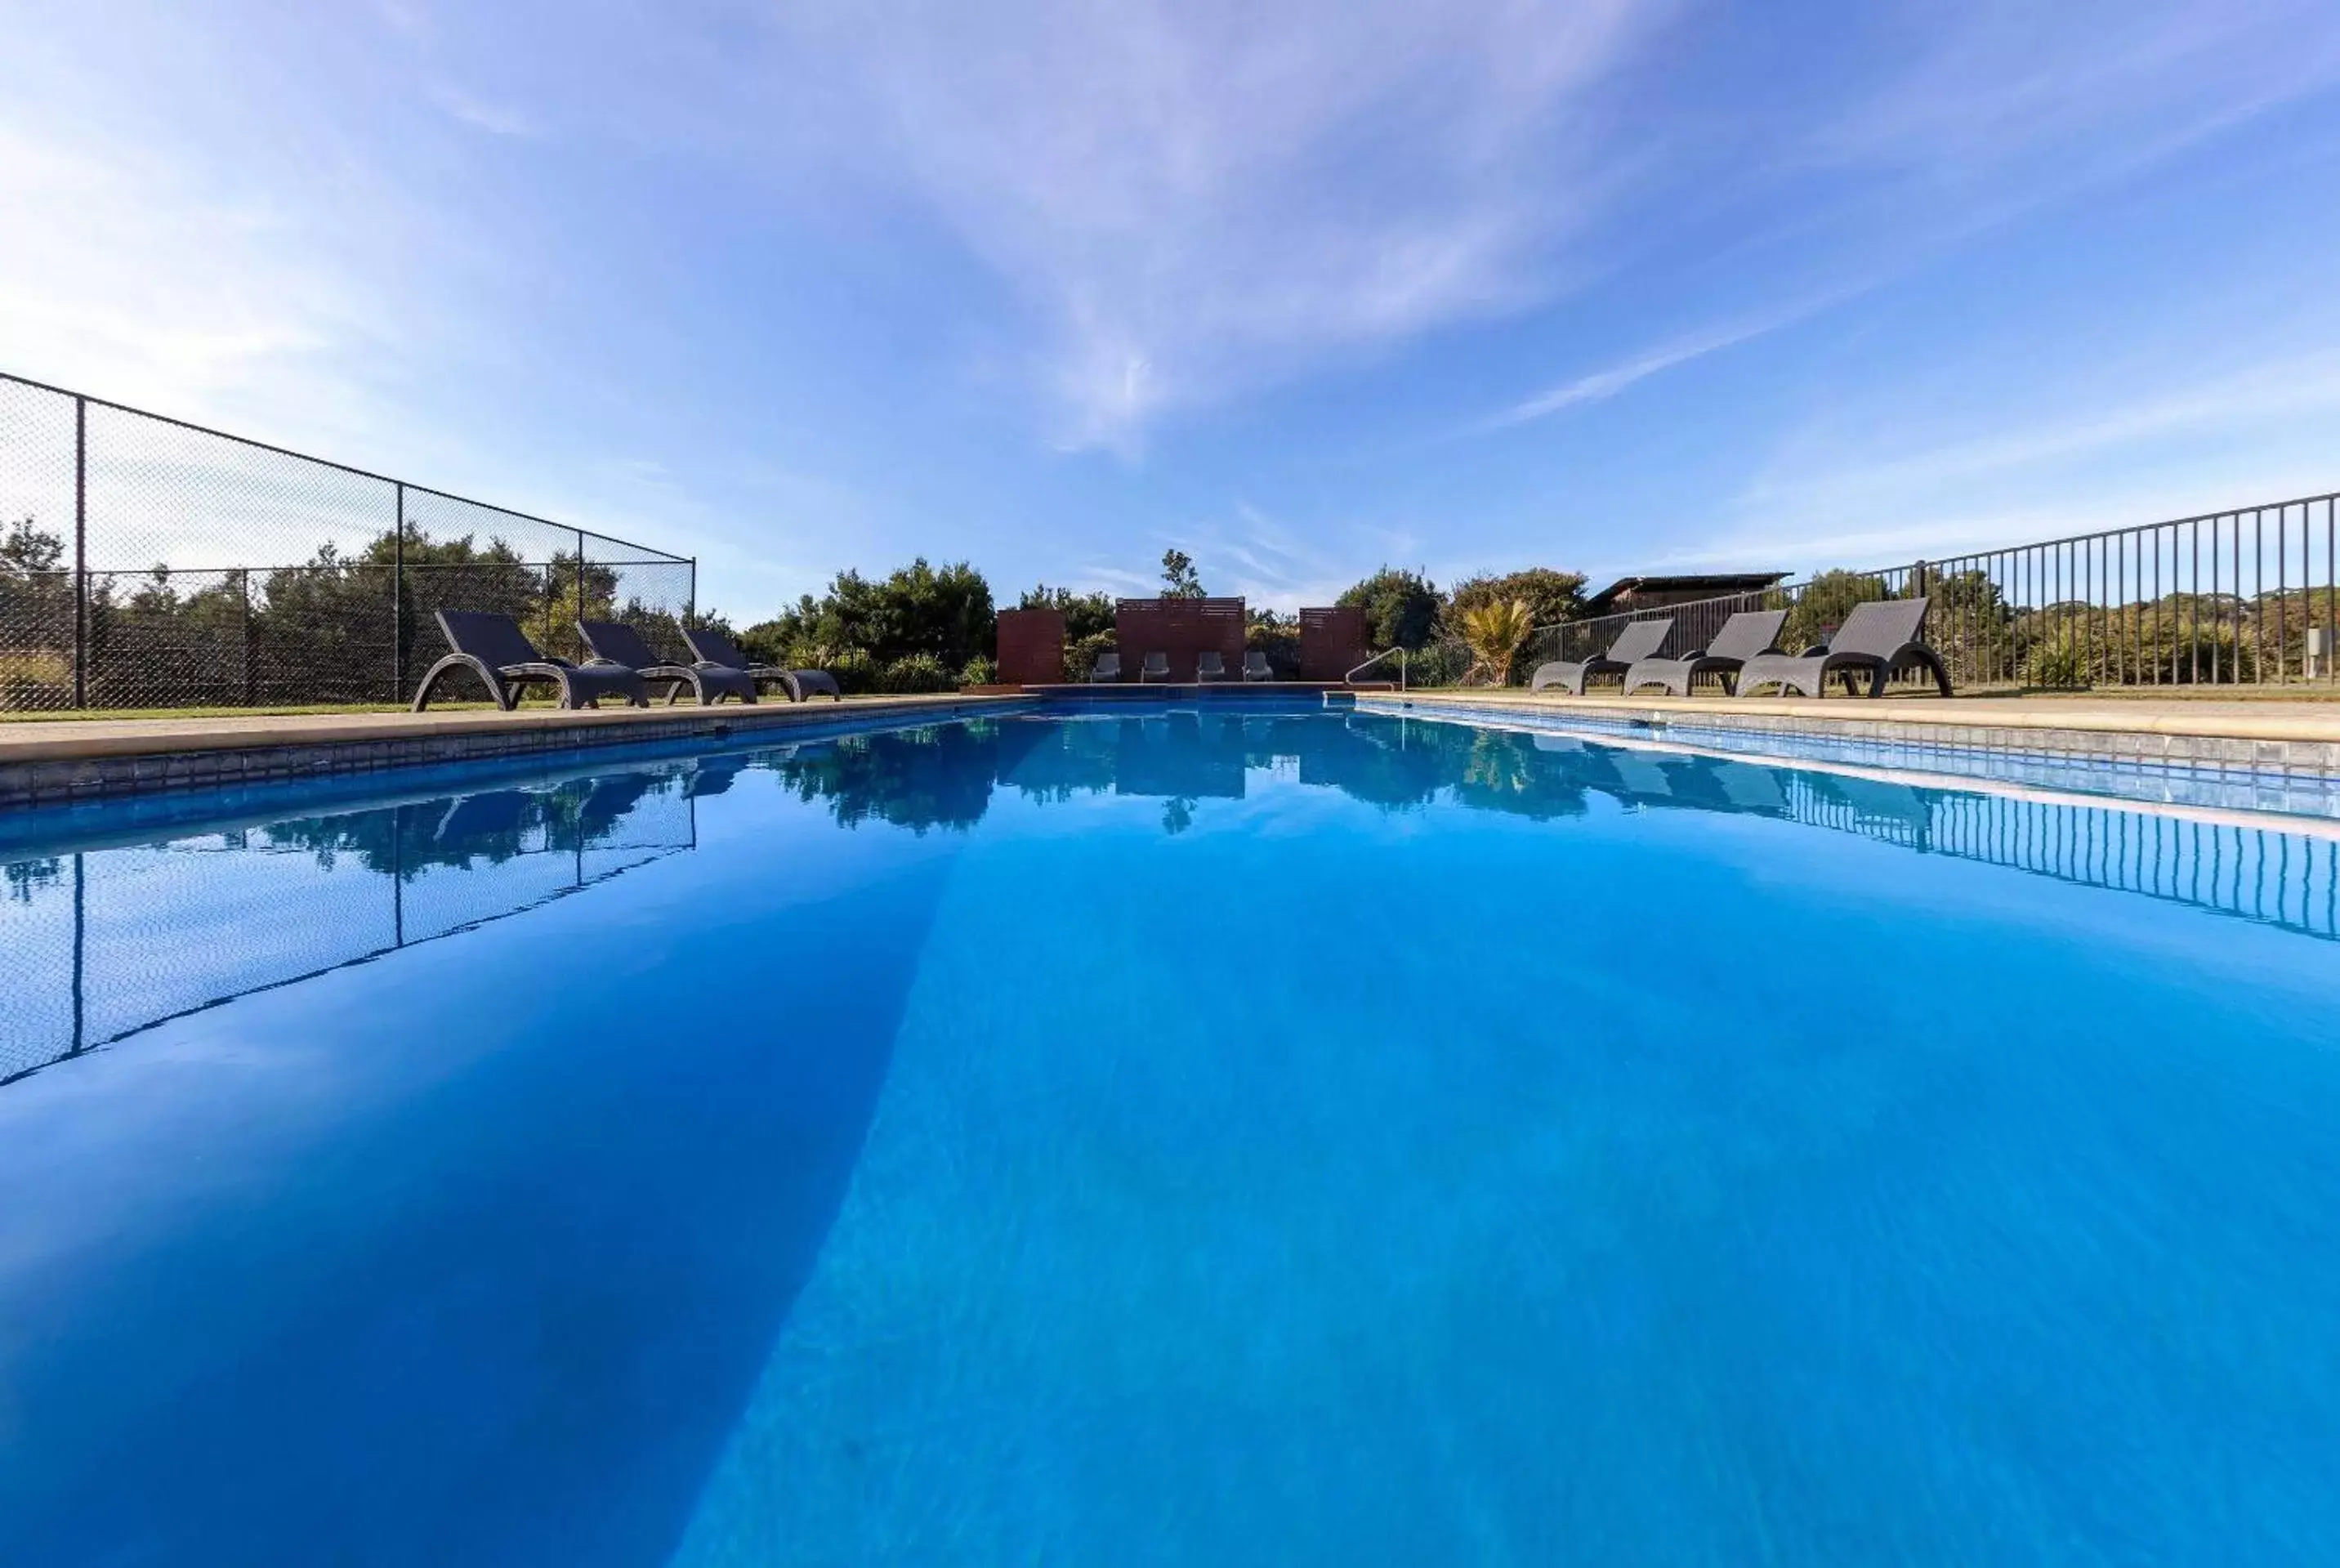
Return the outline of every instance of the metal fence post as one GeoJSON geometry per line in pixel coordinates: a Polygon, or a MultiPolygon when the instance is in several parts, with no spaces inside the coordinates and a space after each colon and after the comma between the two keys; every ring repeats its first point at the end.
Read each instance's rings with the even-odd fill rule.
{"type": "Polygon", "coordinates": [[[74,437],[74,709],[87,709],[88,621],[88,583],[86,549],[86,397],[75,396],[74,437]]]}
{"type": "Polygon", "coordinates": [[[689,559],[689,571],[683,625],[695,629],[696,610],[696,583],[698,561],[696,557],[689,559]]]}
{"type": "MultiPolygon", "coordinates": [[[[577,550],[576,565],[577,583],[576,599],[577,619],[580,623],[588,615],[585,562],[585,534],[581,529],[577,531],[577,550]]],[[[580,645],[579,650],[581,657],[583,650],[580,645]]],[[[577,633],[581,640],[581,630],[577,633]]]]}
{"type": "Polygon", "coordinates": [[[252,644],[252,623],[253,618],[249,569],[239,570],[241,614],[241,638],[243,653],[242,687],[243,706],[253,706],[255,698],[254,680],[254,667],[252,644]]]}
{"type": "Polygon", "coordinates": [[[403,481],[394,481],[395,511],[393,542],[393,572],[392,599],[393,669],[389,700],[395,704],[404,689],[407,662],[406,634],[406,617],[403,590],[405,568],[405,521],[404,513],[405,488],[403,481]]]}

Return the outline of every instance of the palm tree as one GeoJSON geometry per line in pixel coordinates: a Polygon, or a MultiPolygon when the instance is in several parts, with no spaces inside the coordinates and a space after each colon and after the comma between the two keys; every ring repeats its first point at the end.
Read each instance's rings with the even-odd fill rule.
{"type": "Polygon", "coordinates": [[[1516,651],[1532,630],[1532,609],[1524,599],[1491,601],[1468,608],[1460,615],[1460,633],[1475,660],[1470,675],[1484,670],[1492,685],[1507,686],[1516,651]]]}

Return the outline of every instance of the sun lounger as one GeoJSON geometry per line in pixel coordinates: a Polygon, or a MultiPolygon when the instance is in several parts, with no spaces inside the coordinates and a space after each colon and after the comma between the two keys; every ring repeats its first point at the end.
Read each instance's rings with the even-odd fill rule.
{"type": "Polygon", "coordinates": [[[1089,677],[1091,683],[1117,682],[1124,679],[1117,652],[1112,650],[1098,653],[1089,677]]]}
{"type": "Polygon", "coordinates": [[[832,674],[819,670],[790,670],[776,666],[751,664],[728,635],[710,628],[684,628],[682,634],[699,668],[712,668],[745,673],[755,685],[778,683],[787,692],[791,701],[805,701],[816,695],[826,695],[841,701],[841,692],[832,674]]]}
{"type": "Polygon", "coordinates": [[[1868,601],[1854,606],[1829,642],[1807,649],[1802,655],[1765,654],[1748,660],[1738,676],[1734,695],[1745,698],[1763,684],[1778,684],[1783,695],[1793,689],[1813,698],[1822,697],[1829,676],[1840,675],[1849,694],[1859,695],[1858,676],[1869,675],[1871,697],[1881,697],[1894,670],[1915,665],[1931,671],[1941,696],[1951,695],[1951,682],[1938,654],[1919,639],[1929,600],[1922,598],[1868,601]]]}
{"type": "Polygon", "coordinates": [[[1215,650],[1206,650],[1198,655],[1196,680],[1198,683],[1215,680],[1225,680],[1227,675],[1223,655],[1215,650]]]}
{"type": "Polygon", "coordinates": [[[1145,654],[1140,674],[1140,683],[1158,680],[1166,681],[1170,677],[1170,669],[1166,653],[1157,651],[1145,654]]]}
{"type": "Polygon", "coordinates": [[[1737,672],[1750,660],[1771,650],[1788,613],[1785,610],[1740,611],[1730,616],[1708,647],[1674,659],[1645,658],[1633,662],[1624,677],[1623,690],[1628,695],[1648,684],[1659,684],[1670,694],[1687,697],[1697,676],[1720,674],[1728,691],[1737,672]]]}
{"type": "Polygon", "coordinates": [[[755,679],[747,670],[702,661],[692,665],[676,665],[659,658],[637,629],[619,621],[579,620],[578,630],[593,659],[584,668],[594,669],[608,665],[633,670],[647,684],[663,681],[667,686],[667,700],[670,706],[687,685],[702,706],[710,705],[729,695],[747,704],[758,701],[755,679]]]}
{"type": "Polygon", "coordinates": [[[439,610],[434,615],[451,651],[432,665],[419,686],[411,703],[412,711],[423,711],[440,680],[464,670],[479,676],[500,710],[511,710],[517,704],[520,688],[531,683],[550,684],[558,690],[560,707],[594,707],[602,697],[619,697],[634,706],[649,705],[643,681],[634,670],[610,666],[580,666],[540,654],[512,618],[500,612],[439,610]]]}
{"type": "Polygon", "coordinates": [[[1627,675],[1633,664],[1656,653],[1671,631],[1671,617],[1661,617],[1631,621],[1621,629],[1606,653],[1581,661],[1551,661],[1538,667],[1531,679],[1532,691],[1558,687],[1576,695],[1582,695],[1588,679],[1594,675],[1627,675]]]}
{"type": "Polygon", "coordinates": [[[1257,650],[1246,650],[1242,678],[1246,681],[1268,681],[1274,679],[1272,668],[1264,652],[1257,650]]]}

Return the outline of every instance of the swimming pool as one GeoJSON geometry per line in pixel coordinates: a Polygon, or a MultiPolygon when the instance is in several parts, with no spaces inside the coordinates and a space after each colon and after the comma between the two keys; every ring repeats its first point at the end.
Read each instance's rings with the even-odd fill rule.
{"type": "Polygon", "coordinates": [[[378,800],[176,801],[177,820],[79,816],[48,844],[0,850],[0,1562],[267,1563],[2330,1561],[2340,1549],[2340,850],[2325,822],[2246,826],[1441,723],[1229,701],[1197,710],[1040,710],[778,748],[422,779],[378,800]]]}

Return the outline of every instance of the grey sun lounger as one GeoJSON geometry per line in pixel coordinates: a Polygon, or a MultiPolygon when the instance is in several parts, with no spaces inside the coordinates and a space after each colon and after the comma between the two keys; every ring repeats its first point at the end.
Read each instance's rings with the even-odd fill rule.
{"type": "Polygon", "coordinates": [[[1145,654],[1140,674],[1140,683],[1155,680],[1167,680],[1170,677],[1170,669],[1166,653],[1158,651],[1145,654]]]}
{"type": "Polygon", "coordinates": [[[1763,684],[1778,684],[1783,695],[1792,690],[1814,698],[1822,696],[1829,675],[1841,676],[1849,694],[1859,695],[1859,675],[1869,676],[1869,696],[1880,698],[1894,670],[1914,665],[1930,671],[1942,697],[1951,695],[1951,683],[1939,656],[1918,638],[1929,600],[1922,598],[1868,601],[1854,606],[1829,642],[1807,649],[1803,654],[1770,653],[1748,660],[1739,674],[1734,695],[1745,698],[1763,684]]]}
{"type": "Polygon", "coordinates": [[[1575,695],[1582,695],[1588,679],[1594,675],[1626,675],[1636,662],[1656,654],[1672,630],[1671,617],[1660,617],[1629,622],[1616,636],[1606,653],[1582,661],[1551,661],[1537,667],[1531,680],[1532,691],[1559,687],[1575,695]]]}
{"type": "Polygon", "coordinates": [[[1196,679],[1198,683],[1208,681],[1227,680],[1227,674],[1223,655],[1215,650],[1205,650],[1198,655],[1196,679]]]}
{"type": "Polygon", "coordinates": [[[1273,680],[1273,671],[1265,653],[1257,650],[1246,650],[1242,678],[1246,681],[1268,681],[1273,680]]]}
{"type": "Polygon", "coordinates": [[[1730,616],[1708,647],[1674,659],[1646,658],[1634,661],[1624,678],[1623,691],[1629,695],[1647,684],[1660,684],[1669,694],[1688,697],[1695,678],[1710,673],[1721,676],[1728,692],[1739,670],[1749,660],[1772,650],[1788,612],[1784,610],[1739,611],[1730,616]]]}
{"type": "Polygon", "coordinates": [[[633,670],[647,683],[666,682],[668,705],[672,705],[687,685],[701,706],[715,704],[728,695],[748,704],[758,701],[755,679],[747,670],[701,661],[692,665],[677,665],[659,658],[638,630],[622,622],[580,620],[577,628],[593,659],[584,667],[590,670],[610,665],[633,670]]]}
{"type": "Polygon", "coordinates": [[[682,634],[699,667],[744,673],[757,686],[777,682],[786,690],[791,701],[805,701],[816,695],[825,695],[840,701],[842,694],[832,674],[820,670],[790,670],[777,666],[751,664],[728,635],[711,628],[683,628],[682,634]]]}
{"type": "Polygon", "coordinates": [[[1124,679],[1117,652],[1114,650],[1104,650],[1097,655],[1088,679],[1091,683],[1117,682],[1124,679]]]}
{"type": "Polygon", "coordinates": [[[451,651],[430,667],[410,705],[414,711],[424,711],[436,687],[446,677],[467,670],[481,680],[499,709],[509,711],[518,704],[519,689],[533,682],[555,686],[562,708],[593,707],[604,697],[618,697],[635,706],[649,706],[643,680],[633,670],[607,666],[581,666],[541,654],[511,616],[498,612],[439,610],[433,613],[451,651]]]}

